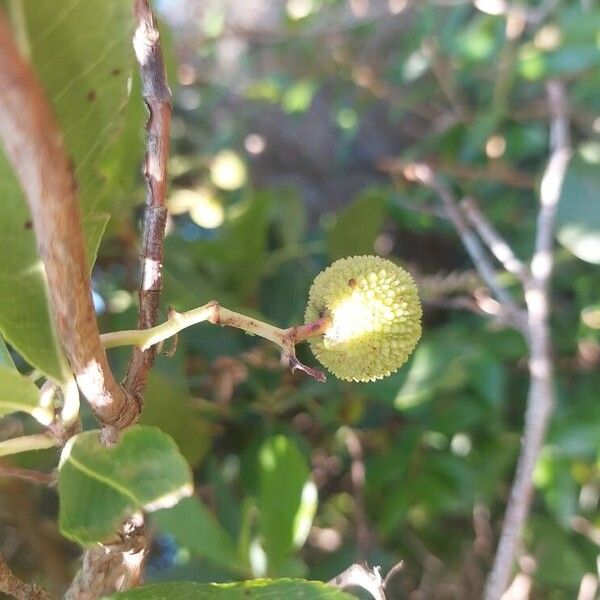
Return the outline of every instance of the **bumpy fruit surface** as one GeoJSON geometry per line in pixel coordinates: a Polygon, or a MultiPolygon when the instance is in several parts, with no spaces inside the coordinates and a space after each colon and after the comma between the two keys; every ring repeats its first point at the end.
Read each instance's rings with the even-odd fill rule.
{"type": "Polygon", "coordinates": [[[397,370],[407,359],[415,347],[421,335],[421,321],[422,311],[416,286],[412,278],[404,269],[385,259],[374,256],[359,256],[338,260],[317,276],[311,286],[304,322],[309,323],[328,315],[332,322],[331,327],[322,335],[309,339],[313,352],[319,361],[338,378],[349,381],[373,381],[389,375],[397,370]]]}

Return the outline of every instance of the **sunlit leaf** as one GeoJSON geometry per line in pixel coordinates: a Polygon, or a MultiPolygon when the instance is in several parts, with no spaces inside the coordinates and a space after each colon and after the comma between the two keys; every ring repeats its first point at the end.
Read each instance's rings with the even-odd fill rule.
{"type": "Polygon", "coordinates": [[[277,435],[266,440],[261,447],[258,456],[259,478],[258,506],[260,513],[261,531],[265,541],[265,547],[271,572],[276,572],[279,566],[284,562],[292,548],[301,545],[306,538],[316,510],[317,498],[316,488],[309,477],[310,474],[305,460],[294,442],[289,438],[282,435],[277,435]]]}
{"type": "Polygon", "coordinates": [[[172,439],[157,428],[145,426],[133,426],[124,431],[118,444],[108,447],[101,444],[99,431],[95,430],[82,433],[70,438],[61,455],[58,487],[60,500],[59,525],[64,535],[83,544],[100,542],[117,531],[120,522],[127,515],[139,510],[153,511],[175,505],[182,497],[192,494],[192,476],[189,468],[172,439]]]}
{"type": "Polygon", "coordinates": [[[52,422],[53,414],[52,408],[47,407],[40,406],[40,391],[33,382],[26,377],[22,375],[12,366],[0,365],[0,417],[15,412],[25,412],[30,414],[43,424],[47,425],[52,422]]]}

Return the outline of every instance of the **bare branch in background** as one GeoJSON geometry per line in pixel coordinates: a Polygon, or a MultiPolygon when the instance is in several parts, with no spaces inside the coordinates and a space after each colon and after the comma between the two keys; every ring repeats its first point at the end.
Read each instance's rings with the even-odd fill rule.
{"type": "Polygon", "coordinates": [[[480,240],[466,222],[454,196],[450,190],[433,171],[427,164],[417,163],[406,166],[405,173],[407,179],[419,182],[436,192],[442,203],[449,219],[459,235],[479,274],[503,308],[507,319],[514,327],[522,331],[525,326],[523,311],[518,306],[508,291],[499,281],[489,258],[480,240]]]}
{"type": "Polygon", "coordinates": [[[514,274],[520,281],[524,283],[527,276],[527,272],[525,267],[521,260],[517,258],[509,244],[502,237],[483,213],[474,199],[470,198],[464,198],[460,204],[460,206],[470,222],[496,258],[504,267],[508,272],[514,274]]]}
{"type": "Polygon", "coordinates": [[[540,191],[540,207],[538,215],[535,247],[530,266],[530,276],[524,285],[528,319],[527,338],[529,349],[529,361],[530,383],[521,449],[493,568],[486,585],[485,600],[499,600],[508,585],[519,540],[529,511],[533,490],[532,475],[543,446],[551,413],[555,402],[554,380],[549,321],[549,287],[553,264],[552,244],[556,211],[568,163],[572,153],[568,121],[566,93],[563,85],[557,81],[550,81],[547,87],[548,101],[553,113],[551,128],[552,151],[543,176],[540,191]]]}
{"type": "MultiPolygon", "coordinates": [[[[427,164],[438,173],[470,181],[487,181],[500,183],[518,189],[532,190],[535,186],[535,179],[528,174],[497,161],[491,161],[484,166],[480,166],[440,160],[433,156],[427,159],[427,164]]],[[[395,158],[386,158],[379,161],[378,168],[391,174],[401,174],[407,163],[395,158]]]]}
{"type": "MultiPolygon", "coordinates": [[[[171,93],[167,81],[159,34],[148,0],[134,0],[134,12],[137,19],[137,27],[133,42],[142,80],[142,93],[149,112],[149,117],[146,125],[147,133],[144,174],[146,179],[147,187],[141,260],[141,275],[139,293],[139,309],[137,327],[144,330],[158,323],[160,297],[162,286],[163,242],[167,217],[166,198],[171,120],[171,93]]],[[[145,389],[148,373],[154,362],[158,348],[154,347],[143,351],[134,349],[128,368],[125,384],[126,389],[140,399],[145,389]]]]}
{"type": "Polygon", "coordinates": [[[418,181],[436,192],[479,273],[494,295],[499,313],[504,312],[513,326],[524,334],[529,350],[530,382],[521,451],[493,567],[486,585],[484,600],[500,600],[509,584],[518,544],[529,511],[533,489],[532,477],[534,468],[542,449],[555,399],[549,320],[549,290],[553,261],[552,249],[556,211],[567,167],[572,154],[566,94],[563,84],[552,80],[547,87],[548,104],[552,113],[551,132],[551,154],[541,182],[539,208],[534,252],[530,263],[527,267],[517,257],[508,244],[494,228],[472,199],[467,199],[458,205],[452,193],[427,164],[413,164],[405,167],[405,175],[409,180],[418,181]],[[483,243],[508,272],[514,274],[522,284],[526,307],[525,311],[516,304],[513,298],[499,282],[483,243]],[[473,226],[480,237],[470,228],[463,214],[473,226]]]}
{"type": "Polygon", "coordinates": [[[85,254],[77,189],[72,167],[63,144],[61,134],[44,91],[30,66],[19,53],[2,12],[0,12],[0,134],[7,156],[19,181],[30,209],[39,253],[44,263],[55,326],[80,388],[103,425],[119,430],[134,422],[139,414],[137,401],[117,384],[110,369],[100,338],[92,301],[91,286],[85,254]]]}

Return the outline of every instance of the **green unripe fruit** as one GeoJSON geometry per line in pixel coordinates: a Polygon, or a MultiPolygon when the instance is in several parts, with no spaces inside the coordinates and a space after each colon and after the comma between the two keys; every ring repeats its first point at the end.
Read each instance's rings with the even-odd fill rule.
{"type": "Polygon", "coordinates": [[[304,321],[309,324],[323,317],[331,318],[331,325],[323,335],[310,338],[311,348],[317,359],[338,378],[349,381],[373,381],[389,375],[397,370],[407,359],[414,349],[421,335],[421,321],[422,311],[416,286],[412,278],[404,269],[385,259],[374,256],[357,256],[338,260],[317,276],[311,287],[304,321]]]}

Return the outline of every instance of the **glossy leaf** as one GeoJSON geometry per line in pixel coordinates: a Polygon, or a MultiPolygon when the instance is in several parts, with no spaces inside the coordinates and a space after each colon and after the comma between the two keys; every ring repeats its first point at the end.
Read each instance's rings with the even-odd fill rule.
{"type": "Polygon", "coordinates": [[[192,494],[192,476],[189,468],[172,439],[157,428],[145,426],[133,426],[125,431],[117,445],[108,447],[101,444],[99,431],[95,430],[82,433],[70,439],[61,454],[59,477],[59,495],[60,501],[59,524],[63,534],[83,544],[100,542],[116,530],[120,522],[126,515],[138,510],[154,511],[174,505],[183,497],[192,494]]]}
{"type": "Polygon", "coordinates": [[[15,412],[25,412],[30,414],[43,424],[48,425],[52,420],[53,416],[53,412],[50,408],[41,406],[39,399],[40,395],[39,390],[31,380],[21,374],[13,367],[0,364],[0,417],[15,412]]]}
{"type": "Polygon", "coordinates": [[[285,560],[292,549],[303,544],[316,511],[317,495],[315,484],[309,478],[310,474],[305,460],[293,440],[282,435],[278,435],[265,440],[258,453],[259,473],[258,506],[260,513],[261,532],[264,538],[270,571],[274,573],[285,560]]]}

